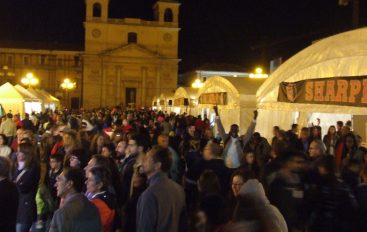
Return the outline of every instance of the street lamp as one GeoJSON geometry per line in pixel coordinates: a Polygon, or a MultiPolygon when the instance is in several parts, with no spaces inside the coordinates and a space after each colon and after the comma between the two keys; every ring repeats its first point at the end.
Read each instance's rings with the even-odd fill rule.
{"type": "Polygon", "coordinates": [[[268,76],[268,74],[263,73],[263,69],[259,67],[255,69],[255,73],[250,73],[249,77],[252,78],[267,78],[268,76]]]}
{"type": "Polygon", "coordinates": [[[39,82],[39,80],[35,77],[34,77],[33,73],[27,73],[25,78],[24,76],[21,80],[21,83],[24,85],[28,86],[28,89],[30,86],[34,86],[38,84],[39,82]]]}
{"type": "Polygon", "coordinates": [[[203,87],[203,84],[200,79],[196,79],[192,84],[192,86],[191,84],[192,88],[194,88],[199,89],[203,87]]]}
{"type": "Polygon", "coordinates": [[[69,98],[69,92],[75,88],[76,88],[76,84],[75,82],[71,82],[70,79],[66,78],[63,81],[63,83],[61,83],[60,87],[64,90],[67,96],[66,97],[65,102],[65,106],[67,106],[68,108],[69,98]]]}

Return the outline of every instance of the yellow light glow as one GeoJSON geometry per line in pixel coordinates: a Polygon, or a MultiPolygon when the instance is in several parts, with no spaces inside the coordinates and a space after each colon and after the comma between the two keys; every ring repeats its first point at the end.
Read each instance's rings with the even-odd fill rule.
{"type": "Polygon", "coordinates": [[[263,72],[262,68],[258,67],[258,69],[257,67],[255,71],[257,74],[261,74],[263,72]]]}
{"type": "Polygon", "coordinates": [[[202,88],[203,87],[203,83],[199,80],[201,79],[196,79],[192,84],[192,88],[202,88]]]}
{"type": "Polygon", "coordinates": [[[263,73],[263,69],[259,67],[258,66],[255,70],[255,73],[250,73],[249,76],[251,78],[268,78],[268,74],[263,73]]]}
{"type": "Polygon", "coordinates": [[[28,85],[28,87],[37,85],[39,82],[39,80],[35,77],[34,77],[33,73],[27,73],[25,78],[24,76],[21,80],[21,83],[24,85],[28,85]]]}
{"type": "Polygon", "coordinates": [[[70,90],[75,88],[76,87],[76,83],[75,82],[71,82],[69,78],[65,78],[63,82],[64,83],[61,83],[60,87],[65,90],[70,90]]]}

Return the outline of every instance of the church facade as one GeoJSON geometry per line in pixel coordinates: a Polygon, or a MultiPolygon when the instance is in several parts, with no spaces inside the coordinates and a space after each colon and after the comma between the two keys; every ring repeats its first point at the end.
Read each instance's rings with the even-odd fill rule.
{"type": "Polygon", "coordinates": [[[110,105],[141,106],[150,106],[154,96],[167,93],[173,93],[177,85],[178,63],[178,37],[179,29],[178,25],[179,3],[172,1],[159,1],[154,5],[155,21],[146,21],[134,18],[114,19],[108,17],[108,0],[87,0],[85,28],[85,49],[83,57],[83,107],[88,108],[110,105]]]}
{"type": "Polygon", "coordinates": [[[65,94],[59,86],[65,77],[75,81],[77,88],[69,92],[70,96],[67,105],[77,108],[82,106],[87,109],[98,107],[119,105],[140,107],[145,106],[150,106],[154,96],[158,96],[162,94],[173,94],[177,86],[178,66],[179,61],[178,56],[179,22],[179,2],[172,0],[158,0],[153,8],[155,16],[153,22],[135,18],[108,18],[109,0],[86,0],[86,18],[84,24],[85,33],[84,40],[84,51],[70,51],[54,49],[40,49],[32,47],[20,48],[13,46],[4,47],[0,45],[0,72],[0,80],[10,79],[13,84],[18,84],[23,76],[28,72],[32,72],[40,81],[38,87],[47,91],[64,100],[65,94]],[[6,75],[11,72],[11,76],[6,75]]]}

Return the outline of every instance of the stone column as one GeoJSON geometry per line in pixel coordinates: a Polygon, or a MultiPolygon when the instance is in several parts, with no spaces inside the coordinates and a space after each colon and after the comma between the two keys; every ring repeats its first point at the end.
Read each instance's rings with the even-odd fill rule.
{"type": "Polygon", "coordinates": [[[116,95],[117,100],[117,104],[120,104],[122,101],[122,97],[121,80],[121,68],[122,70],[121,66],[116,66],[116,76],[117,86],[116,84],[117,90],[116,95]]]}
{"type": "Polygon", "coordinates": [[[160,95],[160,87],[161,83],[160,85],[161,77],[161,68],[159,67],[157,67],[156,80],[156,89],[155,93],[156,97],[159,97],[160,95]]]}
{"type": "Polygon", "coordinates": [[[146,85],[147,73],[147,69],[146,67],[142,67],[141,70],[142,80],[141,93],[142,99],[142,103],[141,101],[142,106],[147,106],[146,101],[146,85]]]}

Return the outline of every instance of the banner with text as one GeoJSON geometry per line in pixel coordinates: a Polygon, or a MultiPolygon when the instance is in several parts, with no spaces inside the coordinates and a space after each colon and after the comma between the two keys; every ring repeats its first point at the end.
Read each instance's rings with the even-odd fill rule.
{"type": "Polygon", "coordinates": [[[367,76],[357,76],[355,77],[343,77],[325,78],[313,79],[295,82],[283,82],[279,85],[278,102],[299,103],[324,104],[355,106],[367,106],[367,76]]]}
{"type": "Polygon", "coordinates": [[[174,99],[174,106],[188,106],[188,98],[176,98],[178,99],[174,99]]]}
{"type": "Polygon", "coordinates": [[[227,93],[225,92],[219,92],[217,93],[205,93],[200,95],[199,100],[199,104],[205,104],[222,105],[226,105],[227,103],[227,93]]]}

